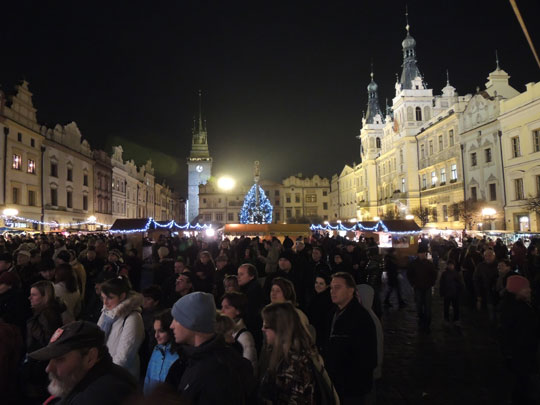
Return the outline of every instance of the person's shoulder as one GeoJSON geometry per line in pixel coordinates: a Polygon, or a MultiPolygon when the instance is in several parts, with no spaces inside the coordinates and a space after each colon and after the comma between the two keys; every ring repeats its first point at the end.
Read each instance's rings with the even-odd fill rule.
{"type": "Polygon", "coordinates": [[[137,383],[134,377],[125,369],[113,363],[110,369],[96,379],[83,390],[74,397],[71,403],[76,404],[110,404],[123,403],[130,395],[134,394],[137,388],[137,383]]]}

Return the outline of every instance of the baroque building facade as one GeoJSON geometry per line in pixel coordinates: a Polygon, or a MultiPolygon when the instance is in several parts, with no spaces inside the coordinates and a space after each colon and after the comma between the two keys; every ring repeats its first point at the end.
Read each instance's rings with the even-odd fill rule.
{"type": "Polygon", "coordinates": [[[419,224],[440,229],[461,230],[465,228],[482,230],[497,229],[538,231],[537,214],[528,212],[530,200],[540,194],[540,169],[537,177],[538,158],[535,147],[540,151],[540,133],[538,120],[540,109],[536,94],[537,84],[528,84],[526,92],[521,94],[509,84],[509,75],[501,69],[497,60],[496,69],[490,73],[484,90],[477,89],[475,94],[459,95],[448,79],[440,95],[434,95],[433,90],[427,86],[417,66],[416,43],[407,24],[406,38],[402,41],[403,57],[402,72],[395,85],[395,94],[391,106],[382,111],[379,104],[378,88],[373,75],[367,88],[368,102],[359,137],[361,163],[344,166],[340,174],[332,176],[330,196],[330,219],[346,221],[404,218],[411,214],[419,224]]]}

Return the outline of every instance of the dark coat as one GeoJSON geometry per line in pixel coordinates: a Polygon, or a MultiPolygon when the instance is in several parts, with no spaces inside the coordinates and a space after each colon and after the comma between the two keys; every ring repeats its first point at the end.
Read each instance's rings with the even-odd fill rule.
{"type": "Polygon", "coordinates": [[[494,301],[496,299],[495,294],[495,288],[498,275],[497,263],[494,260],[491,264],[484,261],[478,264],[474,273],[473,277],[475,289],[477,296],[482,298],[490,302],[494,301]]]}
{"type": "Polygon", "coordinates": [[[506,293],[503,297],[501,305],[501,345],[503,353],[510,362],[512,369],[521,374],[527,374],[539,371],[536,356],[540,340],[540,318],[538,312],[531,305],[526,302],[516,299],[515,295],[511,293],[506,293]]]}
{"type": "Polygon", "coordinates": [[[262,333],[261,329],[262,325],[262,319],[260,313],[261,310],[264,305],[264,297],[263,290],[256,278],[241,287],[241,292],[247,296],[247,303],[245,313],[243,317],[247,328],[253,335],[258,351],[262,345],[262,333]]]}
{"type": "Polygon", "coordinates": [[[32,313],[31,313],[29,301],[22,291],[13,287],[3,294],[0,294],[0,319],[7,323],[17,326],[21,332],[22,336],[26,336],[26,322],[31,317],[32,313]]]}
{"type": "Polygon", "coordinates": [[[441,275],[439,287],[440,296],[448,298],[453,298],[459,296],[463,289],[463,282],[461,277],[459,273],[455,270],[450,270],[446,269],[441,275]]]}
{"type": "Polygon", "coordinates": [[[103,405],[118,405],[126,402],[127,399],[136,392],[137,387],[137,383],[133,376],[125,369],[113,363],[109,353],[97,363],[75,387],[67,396],[58,402],[59,405],[92,405],[96,404],[103,405]]]}
{"type": "Polygon", "coordinates": [[[171,367],[166,382],[175,386],[183,398],[194,405],[229,404],[247,404],[254,392],[256,384],[251,363],[234,349],[225,343],[222,337],[217,336],[197,347],[189,346],[181,346],[179,358],[171,367]]]}
{"type": "Polygon", "coordinates": [[[424,290],[430,288],[435,285],[437,277],[437,271],[432,261],[426,259],[420,260],[422,259],[416,258],[410,265],[407,274],[408,279],[412,287],[416,289],[424,290]]]}
{"type": "Polygon", "coordinates": [[[307,315],[311,325],[315,328],[316,334],[316,339],[317,347],[321,353],[327,347],[332,318],[335,307],[331,300],[330,292],[330,288],[327,288],[324,292],[315,294],[307,310],[307,315]]]}
{"type": "Polygon", "coordinates": [[[377,341],[375,325],[367,310],[354,297],[343,310],[334,313],[328,344],[324,357],[327,370],[341,399],[348,397],[361,396],[371,391],[373,382],[373,371],[377,364],[377,341]]]}

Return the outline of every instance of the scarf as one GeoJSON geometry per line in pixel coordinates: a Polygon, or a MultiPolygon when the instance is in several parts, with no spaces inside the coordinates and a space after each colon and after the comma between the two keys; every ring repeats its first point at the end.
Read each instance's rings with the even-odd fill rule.
{"type": "Polygon", "coordinates": [[[116,317],[111,317],[104,313],[103,316],[103,321],[100,327],[101,329],[105,334],[105,341],[107,341],[113,325],[115,321],[116,317]]]}

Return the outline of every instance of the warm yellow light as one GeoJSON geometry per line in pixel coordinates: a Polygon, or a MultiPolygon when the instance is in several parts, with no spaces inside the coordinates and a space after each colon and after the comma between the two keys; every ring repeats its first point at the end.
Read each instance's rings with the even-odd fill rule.
{"type": "Polygon", "coordinates": [[[209,229],[206,229],[205,234],[206,232],[206,236],[211,237],[213,237],[215,234],[215,230],[211,228],[207,228],[209,229]]]}
{"type": "Polygon", "coordinates": [[[482,215],[485,216],[494,216],[496,214],[496,210],[493,208],[483,208],[482,211],[482,215]]]}
{"type": "Polygon", "coordinates": [[[97,220],[97,218],[96,217],[92,215],[91,217],[90,215],[87,219],[87,221],[91,223],[95,223],[97,220]]]}
{"type": "Polygon", "coordinates": [[[224,177],[219,178],[217,184],[220,189],[225,191],[232,190],[235,186],[236,182],[233,178],[226,176],[222,176],[224,177]]]}
{"type": "Polygon", "coordinates": [[[17,209],[13,208],[7,208],[3,210],[3,214],[6,216],[17,216],[19,212],[18,211],[17,209]]]}
{"type": "Polygon", "coordinates": [[[342,221],[338,219],[337,222],[337,223],[341,224],[342,221]]]}
{"type": "Polygon", "coordinates": [[[374,221],[379,221],[380,219],[380,217],[378,216],[376,216],[374,217],[373,218],[374,221]]]}
{"type": "Polygon", "coordinates": [[[356,223],[357,222],[357,218],[352,218],[348,221],[351,223],[356,223]]]}
{"type": "Polygon", "coordinates": [[[324,225],[328,225],[330,223],[328,221],[324,221],[324,225]]]}
{"type": "Polygon", "coordinates": [[[412,220],[414,219],[414,215],[408,214],[410,215],[406,215],[405,219],[408,220],[412,220]]]}

